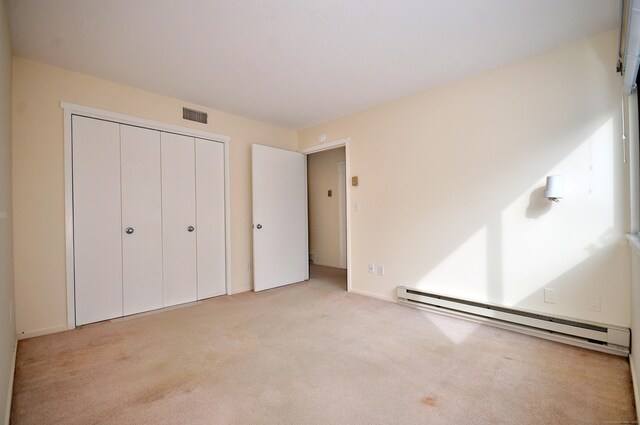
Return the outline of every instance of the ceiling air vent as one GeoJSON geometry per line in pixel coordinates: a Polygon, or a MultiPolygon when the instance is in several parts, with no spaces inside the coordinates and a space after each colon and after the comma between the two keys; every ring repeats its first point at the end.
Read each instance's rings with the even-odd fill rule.
{"type": "Polygon", "coordinates": [[[183,108],[183,119],[201,123],[207,124],[207,119],[208,117],[206,112],[199,111],[184,107],[183,108]]]}

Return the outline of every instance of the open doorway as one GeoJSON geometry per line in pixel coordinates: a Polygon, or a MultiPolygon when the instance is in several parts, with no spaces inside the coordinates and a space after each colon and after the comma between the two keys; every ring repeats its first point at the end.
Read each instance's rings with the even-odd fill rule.
{"type": "Polygon", "coordinates": [[[347,291],[347,225],[347,189],[346,156],[345,147],[341,146],[331,149],[307,154],[308,212],[310,280],[319,284],[347,291]]]}

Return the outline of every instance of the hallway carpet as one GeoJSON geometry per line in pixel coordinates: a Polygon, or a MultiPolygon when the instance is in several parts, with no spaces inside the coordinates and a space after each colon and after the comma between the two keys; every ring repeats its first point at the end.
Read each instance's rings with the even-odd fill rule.
{"type": "Polygon", "coordinates": [[[11,424],[35,424],[377,424],[601,424],[636,420],[628,359],[569,346],[345,292],[343,271],[314,265],[310,281],[263,292],[219,297],[184,308],[128,319],[85,326],[73,331],[19,341],[11,424]]]}

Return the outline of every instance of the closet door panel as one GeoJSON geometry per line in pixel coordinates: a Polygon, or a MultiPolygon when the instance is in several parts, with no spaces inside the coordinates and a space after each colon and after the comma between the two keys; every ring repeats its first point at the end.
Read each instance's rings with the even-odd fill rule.
{"type": "Polygon", "coordinates": [[[163,270],[164,304],[166,306],[189,302],[197,300],[196,265],[196,242],[195,169],[195,147],[193,138],[167,133],[161,134],[162,180],[163,253],[163,270]]]}
{"type": "Polygon", "coordinates": [[[198,299],[226,294],[225,269],[225,227],[224,144],[205,140],[196,139],[196,193],[197,215],[197,277],[198,299]]]}
{"type": "Polygon", "coordinates": [[[160,143],[160,132],[126,125],[121,125],[122,222],[123,280],[123,294],[124,314],[128,315],[163,307],[162,262],[161,172],[160,143]]]}
{"type": "Polygon", "coordinates": [[[120,176],[120,142],[119,125],[111,122],[74,116],[72,120],[74,231],[76,324],[80,325],[123,316],[122,294],[121,207],[120,176]]]}

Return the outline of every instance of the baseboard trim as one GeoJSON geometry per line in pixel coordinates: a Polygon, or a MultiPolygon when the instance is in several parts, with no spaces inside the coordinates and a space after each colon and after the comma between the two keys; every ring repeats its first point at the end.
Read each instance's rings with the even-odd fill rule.
{"type": "Polygon", "coordinates": [[[61,325],[53,327],[32,331],[22,332],[18,334],[18,340],[26,339],[56,333],[69,330],[69,328],[65,325],[61,325]]]}
{"type": "Polygon", "coordinates": [[[328,264],[316,262],[314,262],[309,264],[311,265],[309,266],[314,265],[324,267],[328,267],[338,269],[345,270],[347,269],[346,265],[345,267],[343,267],[339,264],[328,264]]]}
{"type": "Polygon", "coordinates": [[[14,343],[14,346],[12,364],[10,370],[10,377],[8,385],[7,397],[5,405],[6,410],[5,412],[4,425],[9,425],[10,421],[11,406],[12,404],[13,388],[15,372],[16,361],[18,341],[17,343],[17,339],[14,343]]]}
{"type": "Polygon", "coordinates": [[[503,322],[489,318],[473,315],[462,312],[448,310],[441,308],[432,306],[409,303],[399,301],[398,304],[418,309],[436,314],[464,320],[484,325],[502,329],[525,335],[587,349],[623,357],[629,357],[629,352],[605,345],[593,344],[583,340],[560,334],[551,333],[547,331],[524,327],[520,325],[503,322]]]}
{"type": "Polygon", "coordinates": [[[638,383],[637,379],[638,377],[634,365],[634,359],[632,354],[629,355],[629,360],[631,373],[633,390],[636,409],[636,415],[639,420],[640,418],[640,393],[638,390],[638,383]]]}
{"type": "Polygon", "coordinates": [[[387,297],[377,294],[369,292],[351,288],[349,292],[365,296],[374,298],[385,301],[394,303],[399,304],[397,300],[395,298],[391,297],[387,297]]]}

